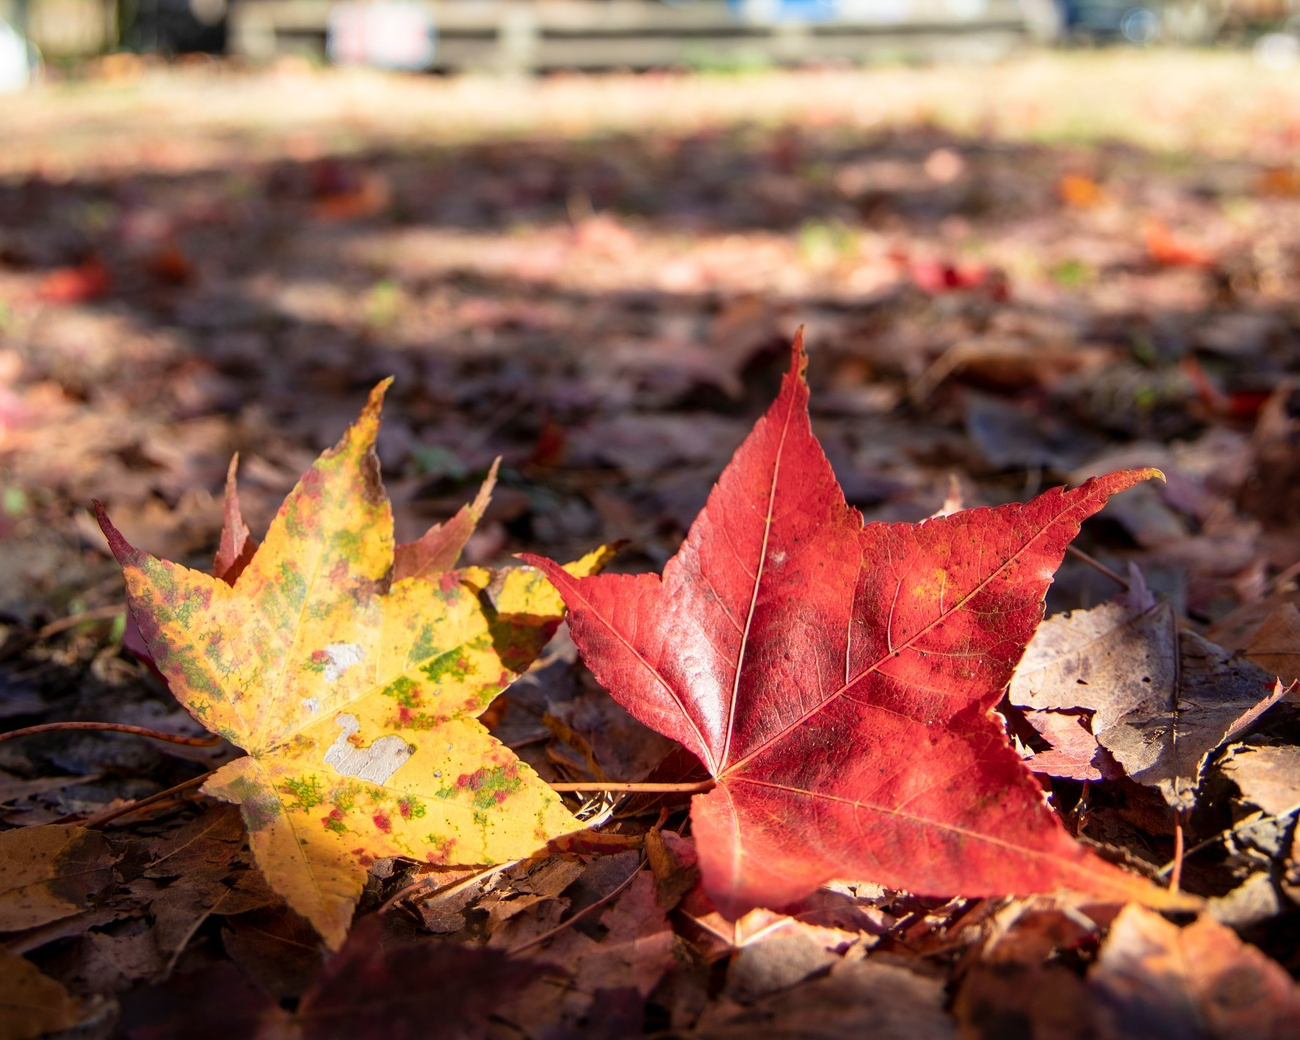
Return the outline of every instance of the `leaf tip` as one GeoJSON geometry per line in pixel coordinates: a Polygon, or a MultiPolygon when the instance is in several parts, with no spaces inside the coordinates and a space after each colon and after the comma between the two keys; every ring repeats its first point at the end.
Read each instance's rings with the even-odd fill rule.
{"type": "Polygon", "coordinates": [[[554,584],[556,579],[565,574],[563,567],[550,558],[530,553],[520,553],[515,556],[528,566],[534,567],[541,571],[554,584]]]}
{"type": "Polygon", "coordinates": [[[792,344],[792,357],[791,372],[801,380],[806,382],[806,374],[808,362],[804,339],[805,326],[800,325],[795,333],[792,344]]]}
{"type": "Polygon", "coordinates": [[[388,376],[375,385],[368,395],[367,401],[353,428],[377,428],[379,417],[382,410],[386,393],[394,381],[394,376],[388,376]]]}
{"type": "Polygon", "coordinates": [[[136,551],[116,527],[112,524],[102,503],[98,500],[93,500],[92,505],[98,524],[108,543],[110,550],[120,563],[125,563],[125,559],[136,551]]]}

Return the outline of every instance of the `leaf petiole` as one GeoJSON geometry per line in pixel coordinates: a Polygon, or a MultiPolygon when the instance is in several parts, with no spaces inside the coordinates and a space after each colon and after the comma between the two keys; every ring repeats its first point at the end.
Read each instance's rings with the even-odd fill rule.
{"type": "Polygon", "coordinates": [[[716,786],[716,780],[708,779],[703,781],[682,783],[656,783],[589,781],[550,783],[549,787],[558,792],[597,792],[638,793],[649,794],[676,793],[691,794],[708,792],[716,786]]]}

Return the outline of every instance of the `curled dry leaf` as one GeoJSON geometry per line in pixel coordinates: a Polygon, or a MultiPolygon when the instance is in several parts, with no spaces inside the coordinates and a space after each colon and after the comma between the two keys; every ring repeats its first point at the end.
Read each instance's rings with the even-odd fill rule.
{"type": "Polygon", "coordinates": [[[1109,753],[1132,779],[1157,788],[1172,807],[1191,808],[1198,780],[1210,754],[1284,695],[1286,688],[1257,666],[1180,627],[1171,608],[1141,591],[1088,610],[1050,617],[1039,628],[1012,678],[1008,694],[1011,704],[1040,711],[1091,712],[1091,730],[1099,746],[1109,753]]]}
{"type": "Polygon", "coordinates": [[[833,877],[855,877],[926,895],[990,895],[1068,889],[1113,901],[1177,902],[1177,898],[1102,861],[1073,840],[1044,803],[1041,788],[1013,750],[993,708],[1042,615],[1045,590],[1080,524],[1113,494],[1158,473],[1134,469],[1045,493],[1028,504],[971,510],[917,524],[869,524],[849,506],[810,427],[802,340],[795,340],[792,366],[777,399],[728,465],[677,555],[656,575],[575,578],[548,560],[525,557],[544,568],[568,604],[571,634],[598,680],[640,721],[677,740],[699,758],[718,786],[693,800],[691,815],[705,888],[719,910],[736,917],[757,906],[784,907],[833,877]]]}
{"type": "MultiPolygon", "coordinates": [[[[156,664],[183,705],[204,725],[250,753],[224,766],[204,786],[205,792],[241,805],[258,864],[274,888],[336,948],[342,941],[370,864],[381,857],[404,856],[435,864],[489,864],[525,856],[580,825],[539,777],[488,733],[476,716],[533,661],[560,621],[563,605],[540,573],[522,567],[495,574],[476,567],[395,579],[392,517],[373,449],[385,383],[376,388],[358,422],[297,484],[233,584],[156,558],[128,544],[100,508],[99,520],[126,576],[130,607],[156,664]]],[[[607,554],[600,550],[572,566],[581,574],[600,566],[607,554]]]]}

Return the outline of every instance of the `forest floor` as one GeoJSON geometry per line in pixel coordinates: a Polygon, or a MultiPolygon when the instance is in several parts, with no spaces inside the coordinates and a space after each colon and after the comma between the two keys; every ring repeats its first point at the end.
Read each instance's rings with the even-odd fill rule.
{"type": "MultiPolygon", "coordinates": [[[[108,62],[94,77],[5,98],[0,123],[0,717],[5,727],[99,719],[195,734],[199,728],[123,645],[123,580],[88,507],[98,499],[134,546],[206,569],[217,544],[226,467],[237,452],[243,515],[260,535],[294,482],[355,418],[372,385],[394,375],[378,449],[401,541],[456,512],[500,456],[502,476],[465,560],[499,566],[525,550],[569,560],[604,542],[627,541],[613,569],[657,572],[675,551],[731,454],[775,396],[796,329],[806,328],[813,423],[848,500],[869,521],[921,521],[956,496],[967,506],[999,504],[1125,466],[1159,466],[1168,480],[1127,491],[1086,527],[1080,545],[1114,572],[1136,567],[1182,628],[1291,682],[1300,672],[1300,79],[1234,54],[1131,52],[1031,55],[988,68],[552,77],[535,81],[393,78],[287,64],[258,74],[211,64],[161,70],[108,62]]],[[[789,916],[763,914],[734,928],[691,908],[688,853],[635,875],[650,826],[688,834],[684,803],[609,825],[628,851],[556,855],[491,872],[428,873],[400,860],[375,867],[357,921],[418,881],[382,917],[388,960],[374,925],[329,963],[311,928],[254,878],[237,811],[189,791],[109,820],[112,812],[198,776],[234,754],[97,731],[40,735],[0,743],[0,838],[35,862],[34,829],[79,823],[76,878],[0,872],[0,1039],[71,1027],[75,1036],[309,1035],[389,1036],[392,1016],[445,1016],[447,1034],[479,1037],[754,1036],[986,1036],[1143,1037],[1158,1019],[1214,1036],[1284,1036],[1300,972],[1300,702],[1291,694],[1207,751],[1181,812],[1133,777],[1044,779],[1068,828],[1158,875],[1183,845],[1182,887],[1210,901],[1194,925],[1052,899],[923,899],[846,879],[789,916]],[[373,1007],[310,1015],[329,989],[369,993],[373,1007]],[[463,945],[524,952],[454,975],[463,945]]],[[[668,747],[604,696],[563,637],[495,709],[495,733],[549,780],[642,778],[668,747]]],[[[1093,607],[1123,591],[1101,569],[1069,557],[1048,597],[1048,614],[1093,607]]],[[[1218,693],[1181,676],[1169,708],[1174,717],[1218,693]]],[[[1024,729],[1026,755],[1047,745],[1024,729]]]]}

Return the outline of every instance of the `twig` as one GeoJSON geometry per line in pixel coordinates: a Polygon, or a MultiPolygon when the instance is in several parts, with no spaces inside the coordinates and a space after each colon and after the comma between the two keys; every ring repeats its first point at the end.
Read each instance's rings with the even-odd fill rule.
{"type": "Polygon", "coordinates": [[[646,856],[639,857],[636,867],[618,886],[604,896],[580,910],[553,928],[527,941],[507,950],[507,955],[513,956],[544,942],[568,928],[594,910],[606,905],[630,885],[646,863],[646,856]]]}
{"type": "Polygon", "coordinates": [[[711,779],[703,781],[690,783],[652,783],[592,781],[558,782],[548,784],[556,792],[593,792],[642,793],[646,794],[677,793],[691,794],[708,792],[716,786],[716,780],[711,779]]]}
{"type": "Polygon", "coordinates": [[[1178,809],[1175,813],[1174,848],[1174,854],[1169,879],[1169,891],[1174,894],[1179,893],[1184,854],[1184,844],[1183,811],[1178,809]]]}
{"type": "Polygon", "coordinates": [[[1080,560],[1086,563],[1104,575],[1108,577],[1126,591],[1131,591],[1131,585],[1129,581],[1091,555],[1073,545],[1067,545],[1066,551],[1080,560]]]}
{"type": "Polygon", "coordinates": [[[213,735],[207,735],[200,737],[189,737],[167,733],[138,726],[108,722],[84,721],[69,721],[43,724],[18,729],[0,734],[0,742],[19,737],[51,732],[81,730],[95,730],[127,733],[176,744],[195,747],[213,747],[220,743],[223,738],[213,735]]]}
{"type": "Polygon", "coordinates": [[[140,810],[161,801],[182,791],[196,786],[207,780],[215,771],[208,772],[165,790],[89,818],[83,822],[82,826],[93,828],[101,827],[112,821],[140,810]]]}
{"type": "Polygon", "coordinates": [[[124,614],[125,607],[117,605],[92,609],[57,619],[43,626],[36,632],[34,637],[35,641],[42,641],[56,634],[84,623],[113,619],[124,614]]]}
{"type": "MultiPolygon", "coordinates": [[[[1232,835],[1245,830],[1267,819],[1282,820],[1300,811],[1300,802],[1280,813],[1272,814],[1260,810],[1244,818],[1231,828],[1204,840],[1184,851],[1181,858],[1185,859],[1206,848],[1211,847],[1225,840],[1232,835]]],[[[1163,865],[1156,873],[1157,877],[1170,874],[1179,863],[1178,857],[1163,865]]]]}

